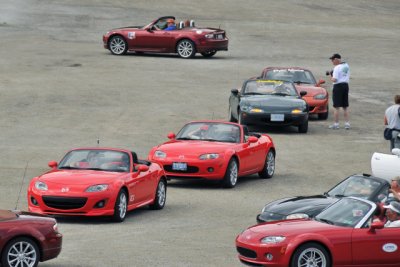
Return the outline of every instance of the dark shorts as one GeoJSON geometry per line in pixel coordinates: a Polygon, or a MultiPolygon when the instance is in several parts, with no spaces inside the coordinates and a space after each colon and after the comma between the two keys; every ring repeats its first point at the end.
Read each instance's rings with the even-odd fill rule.
{"type": "Polygon", "coordinates": [[[349,88],[348,83],[341,83],[337,84],[334,84],[333,89],[332,99],[333,101],[333,107],[338,108],[338,107],[342,107],[346,108],[349,106],[348,97],[349,88]]]}

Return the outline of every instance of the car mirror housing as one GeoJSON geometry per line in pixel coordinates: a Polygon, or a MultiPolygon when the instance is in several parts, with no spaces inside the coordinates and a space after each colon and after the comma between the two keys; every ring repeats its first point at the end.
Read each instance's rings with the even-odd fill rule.
{"type": "Polygon", "coordinates": [[[321,86],[319,85],[325,84],[326,81],[322,79],[320,79],[316,85],[317,86],[321,86]]]}
{"type": "Polygon", "coordinates": [[[137,166],[137,171],[140,172],[145,172],[149,170],[149,166],[140,164],[140,165],[137,166]]]}
{"type": "Polygon", "coordinates": [[[49,163],[48,161],[48,166],[51,168],[56,168],[58,165],[59,164],[55,161],[50,161],[49,163]]]}
{"type": "Polygon", "coordinates": [[[239,92],[238,89],[234,88],[235,89],[231,89],[231,93],[234,95],[238,95],[239,92]]]}
{"type": "Polygon", "coordinates": [[[249,144],[250,143],[254,143],[258,141],[258,138],[254,136],[250,136],[248,139],[249,144]]]}
{"type": "Polygon", "coordinates": [[[370,232],[375,232],[376,229],[380,229],[384,228],[384,223],[381,221],[375,221],[371,224],[370,228],[370,232]]]}
{"type": "Polygon", "coordinates": [[[305,96],[307,93],[306,91],[301,91],[300,94],[301,97],[305,96]]]}
{"type": "Polygon", "coordinates": [[[167,135],[168,139],[174,140],[172,139],[175,139],[176,136],[175,133],[171,132],[167,135]]]}

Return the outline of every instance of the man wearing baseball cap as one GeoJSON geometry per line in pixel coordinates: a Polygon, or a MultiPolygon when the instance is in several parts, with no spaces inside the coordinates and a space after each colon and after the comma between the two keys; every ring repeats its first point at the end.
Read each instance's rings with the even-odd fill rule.
{"type": "Polygon", "coordinates": [[[335,53],[329,58],[334,66],[331,76],[331,80],[333,83],[333,89],[332,96],[334,111],[334,123],[328,127],[331,129],[339,129],[339,111],[341,107],[343,110],[345,122],[344,127],[346,129],[350,129],[349,114],[348,109],[349,103],[348,99],[349,87],[350,70],[349,66],[346,62],[342,62],[340,54],[335,53]]]}
{"type": "Polygon", "coordinates": [[[396,201],[392,201],[389,205],[383,206],[386,210],[386,214],[387,222],[385,223],[385,227],[400,227],[400,203],[396,201]]]}
{"type": "Polygon", "coordinates": [[[163,29],[166,31],[176,30],[176,27],[174,19],[171,18],[167,20],[167,28],[163,29]]]}

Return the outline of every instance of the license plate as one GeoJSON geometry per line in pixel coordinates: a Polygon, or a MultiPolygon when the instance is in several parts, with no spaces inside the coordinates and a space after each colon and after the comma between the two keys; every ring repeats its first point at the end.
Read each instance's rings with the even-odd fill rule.
{"type": "Polygon", "coordinates": [[[217,39],[223,39],[223,34],[218,34],[217,37],[217,39]]]}
{"type": "Polygon", "coordinates": [[[172,165],[172,169],[174,170],[181,171],[186,171],[187,169],[187,163],[175,163],[175,161],[172,165]]]}
{"type": "Polygon", "coordinates": [[[271,121],[284,121],[284,114],[271,114],[271,121]]]}

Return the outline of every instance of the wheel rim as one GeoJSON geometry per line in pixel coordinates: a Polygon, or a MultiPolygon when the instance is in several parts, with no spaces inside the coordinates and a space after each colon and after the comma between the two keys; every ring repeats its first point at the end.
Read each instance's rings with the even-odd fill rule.
{"type": "Polygon", "coordinates": [[[179,43],[178,47],[178,51],[179,55],[185,58],[190,57],[192,55],[193,51],[193,45],[188,41],[183,41],[179,43]]]}
{"type": "Polygon", "coordinates": [[[158,202],[159,206],[163,206],[165,202],[166,197],[166,193],[165,186],[164,182],[160,182],[158,186],[157,195],[158,202]]]}
{"type": "Polygon", "coordinates": [[[21,241],[14,244],[10,249],[7,255],[7,260],[8,264],[12,267],[33,267],[36,262],[37,257],[37,253],[35,249],[32,244],[28,243],[30,242],[21,241]]]}
{"type": "Polygon", "coordinates": [[[230,179],[231,185],[235,185],[237,181],[237,177],[238,173],[237,165],[235,161],[234,160],[230,167],[230,179]]]}
{"type": "Polygon", "coordinates": [[[302,267],[326,267],[327,263],[325,255],[319,250],[315,248],[309,248],[305,250],[299,255],[297,266],[302,267]]]}
{"type": "Polygon", "coordinates": [[[126,47],[125,41],[121,38],[120,37],[116,37],[112,39],[110,43],[110,47],[111,51],[115,53],[116,54],[121,54],[125,51],[126,47]]]}
{"type": "Polygon", "coordinates": [[[118,205],[119,211],[119,215],[121,219],[125,217],[126,213],[127,203],[127,201],[125,193],[121,193],[119,199],[119,207],[118,205]]]}
{"type": "Polygon", "coordinates": [[[272,176],[274,174],[275,166],[274,154],[270,151],[269,153],[268,151],[267,162],[267,172],[269,176],[272,176]]]}

